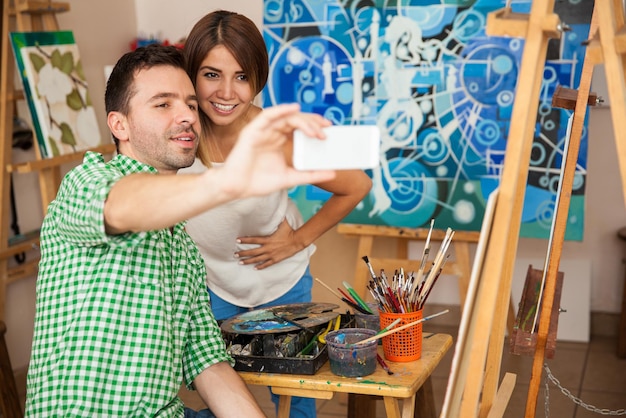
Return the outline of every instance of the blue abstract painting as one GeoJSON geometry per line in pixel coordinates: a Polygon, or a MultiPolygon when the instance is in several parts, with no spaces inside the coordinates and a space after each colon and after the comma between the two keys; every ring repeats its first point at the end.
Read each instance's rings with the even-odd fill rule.
{"type": "MultiPolygon", "coordinates": [[[[381,131],[381,168],[367,171],[373,181],[372,191],[343,222],[415,228],[427,226],[434,217],[436,227],[470,231],[479,231],[488,195],[499,185],[525,39],[486,36],[485,27],[488,14],[505,6],[505,1],[406,0],[402,1],[264,0],[263,33],[270,56],[270,77],[263,93],[263,106],[292,102],[300,103],[303,110],[322,114],[338,125],[377,124],[381,131]]],[[[582,0],[558,1],[555,11],[571,29],[559,39],[550,41],[542,83],[520,233],[524,237],[547,238],[550,232],[570,111],[551,107],[552,96],[557,86],[577,89],[585,52],[583,42],[587,39],[593,2],[582,0]]],[[[569,240],[582,240],[584,223],[584,197],[586,178],[587,129],[585,124],[576,171],[565,238],[569,240]]],[[[315,213],[330,195],[312,185],[292,189],[290,194],[306,218],[315,213]]],[[[512,1],[513,11],[530,13],[531,1],[512,1]]]]}

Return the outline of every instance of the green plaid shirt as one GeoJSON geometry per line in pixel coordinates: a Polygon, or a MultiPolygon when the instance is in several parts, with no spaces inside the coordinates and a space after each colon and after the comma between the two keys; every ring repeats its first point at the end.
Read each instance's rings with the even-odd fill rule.
{"type": "Polygon", "coordinates": [[[219,328],[210,309],[203,261],[195,245],[184,229],[184,222],[170,229],[110,236],[105,233],[103,209],[108,193],[117,180],[132,173],[143,172],[156,173],[155,169],[119,154],[107,164],[100,154],[87,153],[82,164],[71,171],[64,179],[56,199],[50,205],[41,229],[41,258],[37,283],[36,315],[31,359],[28,372],[26,414],[33,417],[183,417],[183,406],[177,395],[183,379],[189,385],[202,370],[217,362],[233,360],[227,355],[219,328]]]}

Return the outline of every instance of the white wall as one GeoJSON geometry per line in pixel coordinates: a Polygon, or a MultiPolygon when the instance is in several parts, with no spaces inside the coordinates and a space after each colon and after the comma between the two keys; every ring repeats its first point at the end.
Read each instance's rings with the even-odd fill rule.
{"type": "Polygon", "coordinates": [[[154,37],[160,39],[167,39],[173,42],[185,37],[197,20],[207,13],[219,9],[234,11],[245,15],[255,22],[260,28],[262,24],[262,1],[258,0],[185,0],[184,3],[174,2],[170,0],[135,0],[138,33],[146,37],[154,37]],[[183,3],[185,7],[180,7],[183,3]]]}

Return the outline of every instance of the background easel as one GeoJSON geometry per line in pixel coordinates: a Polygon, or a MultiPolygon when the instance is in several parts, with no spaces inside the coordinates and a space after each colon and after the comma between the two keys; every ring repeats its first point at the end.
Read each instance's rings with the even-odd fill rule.
{"type": "MultiPolygon", "coordinates": [[[[6,288],[10,283],[35,275],[39,259],[36,254],[23,264],[15,266],[9,265],[9,259],[17,254],[33,252],[40,242],[38,233],[26,234],[10,246],[9,241],[10,183],[12,174],[37,172],[38,177],[42,208],[44,215],[48,205],[54,198],[61,180],[61,166],[81,159],[85,151],[53,158],[42,159],[37,147],[35,146],[36,155],[34,160],[18,164],[12,164],[12,135],[13,117],[16,113],[16,101],[24,99],[23,92],[15,90],[15,63],[9,36],[9,32],[50,31],[59,30],[56,14],[69,11],[69,4],[60,2],[19,0],[2,0],[2,19],[0,39],[0,125],[0,183],[1,187],[0,204],[0,320],[4,319],[6,288]]],[[[92,149],[97,152],[110,153],[115,149],[114,144],[108,144],[92,149]]]]}
{"type": "Polygon", "coordinates": [[[509,7],[489,14],[487,24],[488,35],[521,37],[526,38],[509,132],[503,170],[489,234],[485,241],[486,247],[484,261],[479,270],[479,283],[471,305],[473,309],[463,314],[468,317],[466,341],[458,341],[462,348],[458,355],[461,370],[452,385],[448,387],[447,403],[444,407],[445,417],[464,417],[487,416],[496,400],[504,340],[505,313],[507,304],[502,295],[510,295],[513,267],[516,256],[524,197],[539,100],[540,90],[549,38],[560,38],[562,26],[557,15],[553,13],[554,1],[535,0],[528,15],[513,13],[509,7]]]}
{"type": "MultiPolygon", "coordinates": [[[[407,272],[419,270],[420,260],[408,260],[408,243],[412,240],[426,240],[429,230],[425,228],[415,229],[372,225],[338,224],[337,229],[338,233],[359,238],[358,251],[358,257],[355,267],[355,277],[353,286],[360,295],[368,295],[366,286],[370,278],[369,270],[361,257],[368,256],[371,263],[377,273],[383,268],[389,275],[402,266],[407,272]],[[396,256],[386,257],[374,254],[374,243],[375,239],[384,237],[394,239],[396,243],[396,256]]],[[[451,244],[454,249],[455,258],[447,262],[442,273],[448,275],[454,275],[459,277],[459,288],[461,304],[464,300],[471,270],[470,252],[469,247],[471,243],[477,243],[479,236],[478,232],[456,231],[451,244]]],[[[434,229],[430,238],[434,241],[441,241],[445,235],[445,231],[434,229]]]]}
{"type": "MultiPolygon", "coordinates": [[[[467,337],[458,343],[456,356],[461,370],[455,380],[451,378],[442,417],[482,417],[490,415],[499,404],[496,389],[500,369],[503,335],[503,320],[500,314],[505,306],[501,296],[511,290],[511,266],[515,260],[525,179],[529,165],[530,150],[533,140],[535,118],[548,39],[559,36],[563,28],[553,11],[554,1],[537,0],[533,2],[529,16],[512,13],[508,7],[492,14],[488,17],[487,31],[489,35],[522,37],[526,40],[504,164],[503,172],[489,233],[485,238],[486,255],[479,271],[480,278],[472,305],[473,309],[463,314],[466,323],[467,337]]],[[[624,24],[623,7],[619,1],[596,0],[594,10],[598,20],[602,51],[598,52],[599,47],[595,38],[588,48],[575,107],[575,118],[572,127],[570,148],[562,179],[562,186],[565,191],[562,212],[567,213],[571,188],[571,170],[576,161],[586,108],[588,104],[592,65],[588,61],[602,57],[606,60],[610,91],[619,93],[619,103],[612,110],[615,133],[623,127],[626,111],[623,57],[615,52],[625,52],[615,36],[624,24]]],[[[545,352],[545,341],[550,323],[556,278],[566,217],[560,216],[555,222],[553,246],[546,268],[547,274],[531,383],[527,400],[526,417],[535,417],[536,398],[545,352]]],[[[623,184],[626,184],[626,145],[616,140],[623,184]]],[[[594,21],[589,32],[594,34],[594,21]]],[[[501,388],[508,384],[505,377],[501,388]]]]}
{"type": "MultiPolygon", "coordinates": [[[[383,268],[390,277],[396,269],[402,267],[406,272],[418,271],[421,260],[409,260],[408,255],[408,242],[414,240],[425,241],[430,229],[413,229],[371,225],[337,224],[337,233],[351,237],[355,237],[359,239],[354,279],[352,285],[359,295],[369,296],[366,286],[371,276],[365,262],[361,258],[366,255],[377,273],[383,268]],[[388,252],[394,255],[388,256],[374,251],[374,242],[385,238],[395,241],[395,251],[388,252]]],[[[461,305],[465,299],[471,270],[470,245],[477,242],[479,237],[479,232],[456,231],[451,244],[454,250],[454,259],[447,262],[442,273],[446,275],[458,276],[461,305]]],[[[432,417],[436,416],[431,379],[429,377],[416,394],[415,407],[415,417],[432,417]]],[[[365,395],[350,395],[348,399],[348,416],[356,418],[375,417],[374,397],[365,395]]],[[[433,242],[441,241],[445,235],[445,231],[439,230],[433,230],[431,238],[433,242]]]]}
{"type": "MultiPolygon", "coordinates": [[[[576,99],[570,108],[574,110],[574,117],[571,132],[571,146],[566,156],[563,180],[563,189],[569,191],[572,185],[576,160],[578,156],[579,144],[590,95],[590,86],[594,66],[604,62],[609,95],[611,99],[611,114],[615,136],[615,141],[622,182],[623,196],[626,200],[626,146],[622,138],[618,138],[618,133],[622,134],[626,126],[624,119],[626,112],[626,70],[624,66],[626,55],[626,35],[624,31],[624,4],[617,0],[595,0],[589,35],[589,42],[583,66],[582,74],[576,99]]],[[[556,221],[555,236],[555,250],[551,255],[548,265],[541,315],[537,337],[537,341],[525,413],[525,418],[530,418],[535,416],[545,353],[546,338],[550,324],[557,270],[561,252],[558,244],[562,244],[562,237],[565,227],[565,216],[558,216],[561,212],[566,214],[569,207],[569,192],[563,198],[563,207],[555,216],[556,221]]]]}

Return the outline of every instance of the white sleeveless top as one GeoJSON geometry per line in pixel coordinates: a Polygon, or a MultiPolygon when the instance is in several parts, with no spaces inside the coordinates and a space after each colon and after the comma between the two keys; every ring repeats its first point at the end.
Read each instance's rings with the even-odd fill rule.
{"type": "MultiPolygon", "coordinates": [[[[304,223],[302,217],[296,206],[289,198],[286,189],[266,196],[236,200],[219,206],[187,221],[186,230],[198,246],[204,259],[207,271],[207,286],[217,295],[228,302],[243,307],[253,307],[270,302],[283,295],[301,278],[315,249],[313,244],[295,254],[291,257],[262,270],[255,270],[253,265],[240,265],[238,259],[233,256],[235,252],[251,248],[257,244],[238,244],[235,239],[245,236],[264,236],[272,234],[285,218],[294,231],[304,223]]],[[[204,172],[208,168],[197,158],[191,167],[179,170],[179,174],[204,172]]],[[[212,163],[216,168],[222,163],[212,163]]]]}

